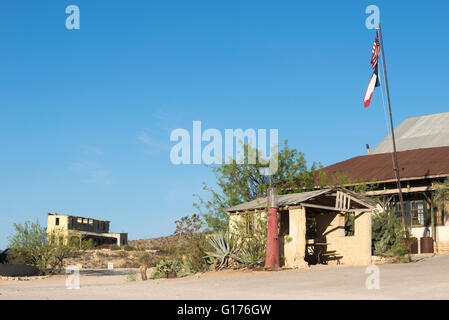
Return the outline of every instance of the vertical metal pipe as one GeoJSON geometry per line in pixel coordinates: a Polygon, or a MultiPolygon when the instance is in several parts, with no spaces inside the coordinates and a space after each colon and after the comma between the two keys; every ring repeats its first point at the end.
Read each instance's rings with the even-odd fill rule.
{"type": "Polygon", "coordinates": [[[267,240],[266,253],[265,268],[279,268],[280,266],[279,250],[278,231],[277,206],[277,193],[275,188],[269,187],[267,194],[268,220],[267,240]]]}
{"type": "Polygon", "coordinates": [[[379,31],[380,43],[382,54],[382,58],[384,75],[388,105],[391,129],[393,147],[395,171],[397,185],[399,193],[399,197],[401,209],[402,218],[404,226],[404,230],[406,234],[407,242],[409,244],[408,238],[409,238],[406,218],[402,192],[400,178],[399,168],[396,147],[393,123],[389,91],[388,81],[387,76],[386,65],[381,27],[379,23],[379,31]]]}

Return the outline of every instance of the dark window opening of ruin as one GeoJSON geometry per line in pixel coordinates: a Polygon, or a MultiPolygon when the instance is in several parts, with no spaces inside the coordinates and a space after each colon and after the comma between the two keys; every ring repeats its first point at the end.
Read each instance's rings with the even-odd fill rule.
{"type": "Polygon", "coordinates": [[[56,218],[56,220],[55,225],[59,225],[59,218],[56,218]]]}
{"type": "Polygon", "coordinates": [[[345,226],[344,224],[345,232],[345,236],[354,236],[355,232],[355,214],[353,213],[346,213],[345,216],[345,226]]]}
{"type": "Polygon", "coordinates": [[[310,240],[311,239],[315,239],[317,236],[317,227],[316,220],[315,216],[306,216],[306,239],[310,240]]]}

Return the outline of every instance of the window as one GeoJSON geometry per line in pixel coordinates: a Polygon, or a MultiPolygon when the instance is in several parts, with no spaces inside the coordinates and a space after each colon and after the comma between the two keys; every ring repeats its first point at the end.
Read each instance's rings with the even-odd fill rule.
{"type": "Polygon", "coordinates": [[[317,233],[316,218],[312,216],[306,216],[306,239],[314,239],[317,237],[317,233]]]}
{"type": "Polygon", "coordinates": [[[345,222],[344,226],[345,232],[345,236],[354,236],[355,234],[355,214],[353,213],[346,213],[345,216],[345,222]]]}
{"type": "Polygon", "coordinates": [[[426,225],[424,208],[425,204],[424,201],[412,201],[410,202],[411,216],[411,225],[414,226],[424,226],[426,225]]]}
{"type": "Polygon", "coordinates": [[[56,218],[55,225],[57,225],[58,227],[59,223],[59,218],[56,218]]]}
{"type": "MultiPolygon", "coordinates": [[[[410,227],[422,227],[430,225],[430,215],[428,211],[427,204],[427,200],[412,200],[408,201],[404,201],[404,206],[406,218],[407,226],[410,227]]],[[[398,201],[394,206],[394,211],[396,216],[402,220],[402,216],[400,204],[398,201]]]]}
{"type": "MultiPolygon", "coordinates": [[[[395,202],[393,209],[396,216],[396,217],[401,218],[402,218],[402,214],[401,207],[399,202],[397,202],[396,204],[395,202]]],[[[405,212],[406,210],[406,209],[405,207],[405,212]]],[[[405,205],[405,202],[404,205],[406,207],[405,205]]],[[[407,216],[407,211],[406,214],[407,216]]]]}

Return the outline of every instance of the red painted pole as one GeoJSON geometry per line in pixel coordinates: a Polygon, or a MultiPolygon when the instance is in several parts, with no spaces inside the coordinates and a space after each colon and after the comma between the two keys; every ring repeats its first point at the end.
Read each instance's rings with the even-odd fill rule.
{"type": "Polygon", "coordinates": [[[277,195],[275,188],[269,188],[268,193],[268,227],[266,253],[265,268],[278,268],[280,267],[278,235],[277,203],[276,199],[277,195]]]}

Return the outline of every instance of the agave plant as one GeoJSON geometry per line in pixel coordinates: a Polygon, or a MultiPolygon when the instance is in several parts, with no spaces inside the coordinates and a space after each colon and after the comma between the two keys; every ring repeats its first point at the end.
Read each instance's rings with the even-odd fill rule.
{"type": "Polygon", "coordinates": [[[227,232],[219,232],[212,234],[208,237],[208,241],[213,250],[206,253],[209,258],[213,259],[218,261],[217,268],[220,269],[226,266],[230,258],[235,256],[238,250],[236,244],[234,237],[227,232]]]}

